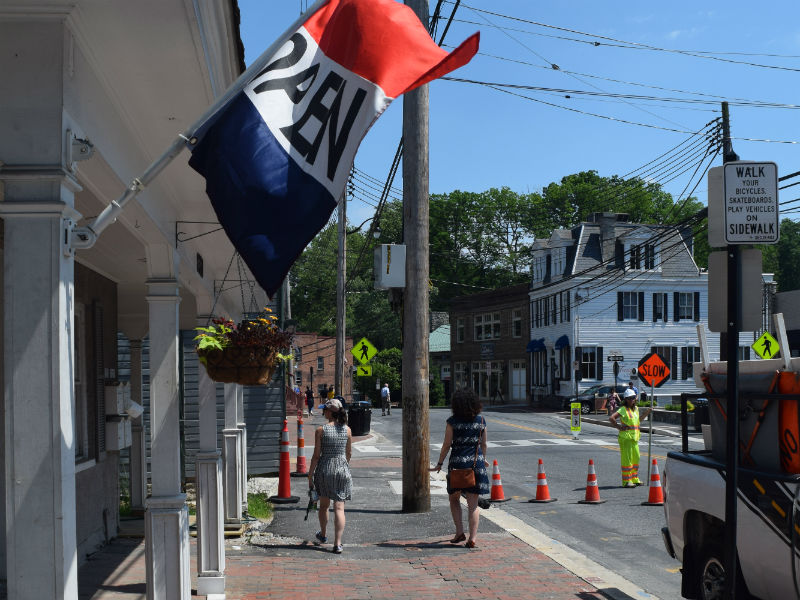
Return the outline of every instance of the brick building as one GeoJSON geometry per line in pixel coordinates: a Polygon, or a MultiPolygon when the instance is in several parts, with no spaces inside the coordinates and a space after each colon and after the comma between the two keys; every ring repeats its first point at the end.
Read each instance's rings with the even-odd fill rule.
{"type": "MultiPolygon", "coordinates": [[[[335,378],[336,351],[336,337],[319,335],[315,333],[307,333],[295,332],[294,349],[295,384],[303,393],[308,385],[314,391],[315,399],[319,399],[321,391],[327,387],[333,387],[335,378]]],[[[352,368],[354,360],[352,353],[353,343],[352,337],[346,337],[345,342],[345,365],[343,385],[344,390],[337,390],[337,394],[350,401],[352,392],[352,368]]]]}
{"type": "Polygon", "coordinates": [[[501,403],[518,403],[527,401],[530,382],[526,346],[529,341],[529,284],[526,283],[456,298],[451,301],[450,313],[451,333],[451,381],[453,390],[465,387],[472,387],[483,401],[490,404],[501,403]]]}

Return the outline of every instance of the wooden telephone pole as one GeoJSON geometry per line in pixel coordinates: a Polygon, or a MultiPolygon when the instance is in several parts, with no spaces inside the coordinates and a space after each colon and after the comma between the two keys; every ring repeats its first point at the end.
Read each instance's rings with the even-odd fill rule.
{"type": "MultiPolygon", "coordinates": [[[[406,245],[406,284],[403,301],[402,411],[403,418],[402,507],[403,512],[430,512],[429,435],[429,338],[429,167],[428,158],[429,144],[428,117],[429,95],[428,84],[403,95],[403,201],[404,241],[406,245]]],[[[415,12],[428,30],[429,6],[428,0],[405,0],[405,4],[415,12]]]]}

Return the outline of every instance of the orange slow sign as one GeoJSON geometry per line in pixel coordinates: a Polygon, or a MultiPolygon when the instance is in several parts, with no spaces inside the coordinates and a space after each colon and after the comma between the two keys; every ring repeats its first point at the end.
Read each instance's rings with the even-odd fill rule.
{"type": "Polygon", "coordinates": [[[650,387],[660,387],[668,378],[670,374],[669,368],[659,356],[655,353],[651,353],[642,358],[638,365],[637,371],[639,378],[647,383],[650,387]]]}

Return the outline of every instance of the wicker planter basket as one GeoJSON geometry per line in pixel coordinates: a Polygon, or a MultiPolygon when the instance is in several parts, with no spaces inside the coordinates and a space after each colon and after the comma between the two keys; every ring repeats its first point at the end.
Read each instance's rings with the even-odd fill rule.
{"type": "Polygon", "coordinates": [[[214,382],[229,383],[237,383],[243,385],[264,385],[270,382],[278,364],[277,350],[273,348],[243,347],[230,346],[221,350],[207,350],[198,352],[209,376],[214,382]]]}

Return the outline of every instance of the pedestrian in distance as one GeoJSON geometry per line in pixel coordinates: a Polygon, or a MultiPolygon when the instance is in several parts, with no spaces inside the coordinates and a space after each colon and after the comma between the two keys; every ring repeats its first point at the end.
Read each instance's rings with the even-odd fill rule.
{"type": "Polygon", "coordinates": [[[627,389],[623,394],[623,405],[609,416],[609,420],[619,432],[618,439],[620,448],[622,483],[623,487],[635,487],[641,484],[638,475],[640,456],[639,446],[640,432],[640,420],[646,418],[653,408],[648,407],[640,418],[637,402],[637,394],[631,389],[627,389]]]}
{"type": "Polygon", "coordinates": [[[482,406],[475,392],[469,389],[460,389],[454,393],[451,402],[453,415],[447,419],[445,435],[438,463],[431,471],[439,472],[449,451],[450,455],[448,466],[447,486],[450,508],[456,531],[449,543],[456,544],[466,540],[465,548],[475,548],[480,515],[479,502],[479,494],[487,494],[491,491],[487,468],[489,464],[486,460],[487,441],[486,422],[480,414],[482,406]],[[451,472],[455,469],[471,469],[475,472],[475,486],[463,489],[452,487],[450,482],[451,472]],[[462,520],[462,512],[460,499],[463,492],[466,496],[468,511],[468,528],[469,538],[465,535],[462,520]]]}
{"type": "Polygon", "coordinates": [[[333,386],[328,387],[327,396],[327,400],[330,400],[334,398],[336,394],[335,395],[335,390],[333,386]]]}
{"type": "Polygon", "coordinates": [[[391,403],[391,394],[388,383],[384,383],[381,392],[381,397],[382,415],[390,415],[391,403]]]}
{"type": "Polygon", "coordinates": [[[352,489],[352,478],[349,466],[352,449],[352,435],[347,423],[347,414],[340,399],[329,399],[322,407],[322,415],[329,421],[316,429],[314,450],[309,469],[309,488],[316,490],[319,496],[319,507],[318,514],[320,529],[315,535],[314,543],[318,545],[327,543],[328,511],[332,500],[334,509],[334,536],[332,552],[339,554],[343,551],[342,537],[345,526],[345,502],[351,499],[352,489]]]}
{"type": "Polygon", "coordinates": [[[308,385],[305,392],[305,397],[308,410],[309,416],[314,416],[313,412],[314,402],[314,397],[313,392],[308,385]]]}
{"type": "Polygon", "coordinates": [[[608,413],[609,415],[616,411],[620,405],[620,399],[617,393],[616,389],[612,389],[611,394],[610,392],[607,405],[608,407],[608,413]]]}

